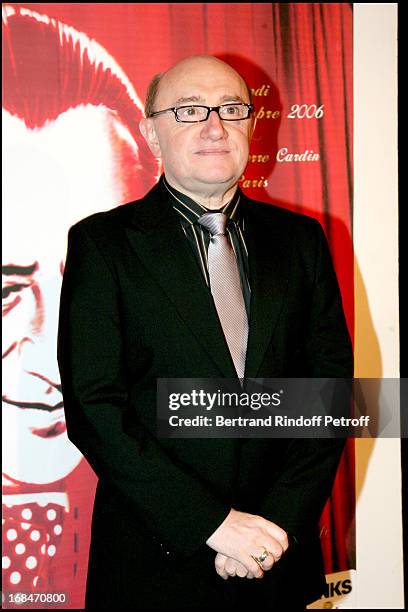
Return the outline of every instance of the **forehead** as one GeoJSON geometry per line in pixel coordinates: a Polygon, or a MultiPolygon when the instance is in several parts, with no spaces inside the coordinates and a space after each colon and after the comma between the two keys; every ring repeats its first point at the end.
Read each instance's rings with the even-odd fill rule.
{"type": "Polygon", "coordinates": [[[204,59],[198,59],[179,63],[162,77],[158,90],[158,99],[159,103],[175,104],[179,99],[194,97],[207,101],[215,102],[226,96],[238,97],[249,102],[246,85],[238,73],[232,68],[223,62],[204,59]]]}
{"type": "Polygon", "coordinates": [[[81,106],[63,113],[55,120],[36,130],[27,129],[23,121],[3,110],[4,147],[3,174],[4,213],[8,229],[49,234],[49,228],[53,227],[53,233],[61,226],[65,232],[73,223],[97,210],[109,208],[120,202],[122,185],[120,168],[117,163],[118,153],[128,137],[124,126],[116,126],[115,119],[104,107],[81,106]]]}

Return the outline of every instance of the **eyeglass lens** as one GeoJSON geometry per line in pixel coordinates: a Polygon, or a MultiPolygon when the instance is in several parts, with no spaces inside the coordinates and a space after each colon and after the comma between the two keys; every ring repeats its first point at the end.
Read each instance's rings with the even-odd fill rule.
{"type": "MultiPolygon", "coordinates": [[[[183,122],[194,122],[206,120],[209,116],[210,108],[205,106],[192,105],[190,106],[185,106],[177,108],[176,111],[177,120],[183,122]]],[[[244,104],[232,104],[230,105],[223,105],[212,110],[218,110],[218,113],[221,119],[233,121],[248,118],[250,113],[250,108],[244,104]]]]}

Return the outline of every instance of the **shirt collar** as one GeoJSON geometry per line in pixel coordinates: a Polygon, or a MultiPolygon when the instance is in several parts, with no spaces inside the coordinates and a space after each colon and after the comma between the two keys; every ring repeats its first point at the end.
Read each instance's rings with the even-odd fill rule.
{"type": "MultiPolygon", "coordinates": [[[[197,222],[198,218],[204,214],[212,211],[203,206],[183,193],[170,186],[163,173],[161,179],[162,185],[168,196],[173,207],[179,214],[186,224],[193,224],[197,222]]],[[[226,214],[228,218],[236,223],[239,223],[240,213],[240,207],[239,205],[241,193],[238,187],[232,198],[219,212],[226,214]]]]}

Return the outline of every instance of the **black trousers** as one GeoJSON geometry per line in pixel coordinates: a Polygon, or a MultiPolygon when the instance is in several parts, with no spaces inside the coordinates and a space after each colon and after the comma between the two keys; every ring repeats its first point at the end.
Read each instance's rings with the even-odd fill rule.
{"type": "Polygon", "coordinates": [[[186,558],[172,552],[168,554],[161,544],[140,525],[138,529],[134,529],[135,519],[124,509],[112,511],[94,509],[86,594],[86,610],[126,609],[139,610],[207,609],[222,606],[228,609],[244,603],[252,608],[257,605],[263,610],[283,610],[288,609],[303,610],[306,604],[320,597],[325,585],[319,542],[319,555],[313,555],[313,546],[309,543],[307,547],[290,547],[281,560],[259,580],[234,577],[224,580],[216,573],[214,564],[216,552],[204,544],[192,555],[186,558]]]}
{"type": "Polygon", "coordinates": [[[304,610],[308,602],[302,587],[297,584],[297,576],[284,575],[278,564],[264,575],[262,579],[251,579],[232,577],[225,580],[216,574],[214,563],[216,552],[206,547],[191,558],[166,563],[156,559],[156,564],[149,559],[146,566],[141,557],[131,569],[129,560],[118,559],[115,565],[110,558],[105,567],[111,567],[111,573],[100,572],[103,555],[98,558],[98,571],[92,567],[93,559],[90,560],[86,597],[86,610],[128,609],[137,610],[173,610],[184,609],[194,610],[220,608],[231,609],[238,607],[245,609],[245,605],[250,610],[257,609],[279,611],[288,609],[297,611],[304,610]]]}
{"type": "MultiPolygon", "coordinates": [[[[103,591],[98,594],[87,591],[85,610],[113,609],[146,610],[183,610],[236,609],[236,608],[252,610],[258,607],[264,611],[279,612],[285,610],[289,610],[297,612],[304,611],[308,602],[301,597],[297,597],[292,594],[277,598],[271,597],[257,588],[247,588],[247,584],[238,585],[238,581],[249,582],[251,581],[234,577],[227,580],[225,585],[218,590],[218,595],[214,592],[205,594],[198,590],[194,595],[191,591],[191,584],[187,590],[181,589],[177,597],[171,596],[163,589],[156,591],[154,585],[151,585],[152,589],[150,593],[142,592],[139,599],[136,591],[134,598],[122,597],[113,602],[106,599],[102,594],[104,590],[103,585],[99,585],[98,591],[103,591]]],[[[222,578],[218,579],[224,582],[222,578]]]]}

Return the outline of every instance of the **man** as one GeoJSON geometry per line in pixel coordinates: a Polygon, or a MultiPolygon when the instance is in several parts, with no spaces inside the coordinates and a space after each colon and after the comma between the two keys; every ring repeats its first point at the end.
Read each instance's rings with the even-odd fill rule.
{"type": "Polygon", "coordinates": [[[352,355],[337,283],[323,232],[315,220],[246,198],[236,186],[246,164],[253,127],[249,89],[239,74],[228,65],[213,57],[196,56],[185,59],[152,82],[140,128],[154,156],[161,159],[165,174],[145,198],[109,212],[93,215],[71,228],[61,300],[58,352],[69,437],[88,459],[99,477],[94,509],[86,608],[120,605],[140,609],[169,609],[258,604],[274,609],[291,606],[300,609],[323,592],[324,579],[317,531],[319,516],[329,494],[343,445],[329,440],[158,439],[156,435],[156,383],[158,378],[280,377],[349,377],[352,371],[352,355]]]}

